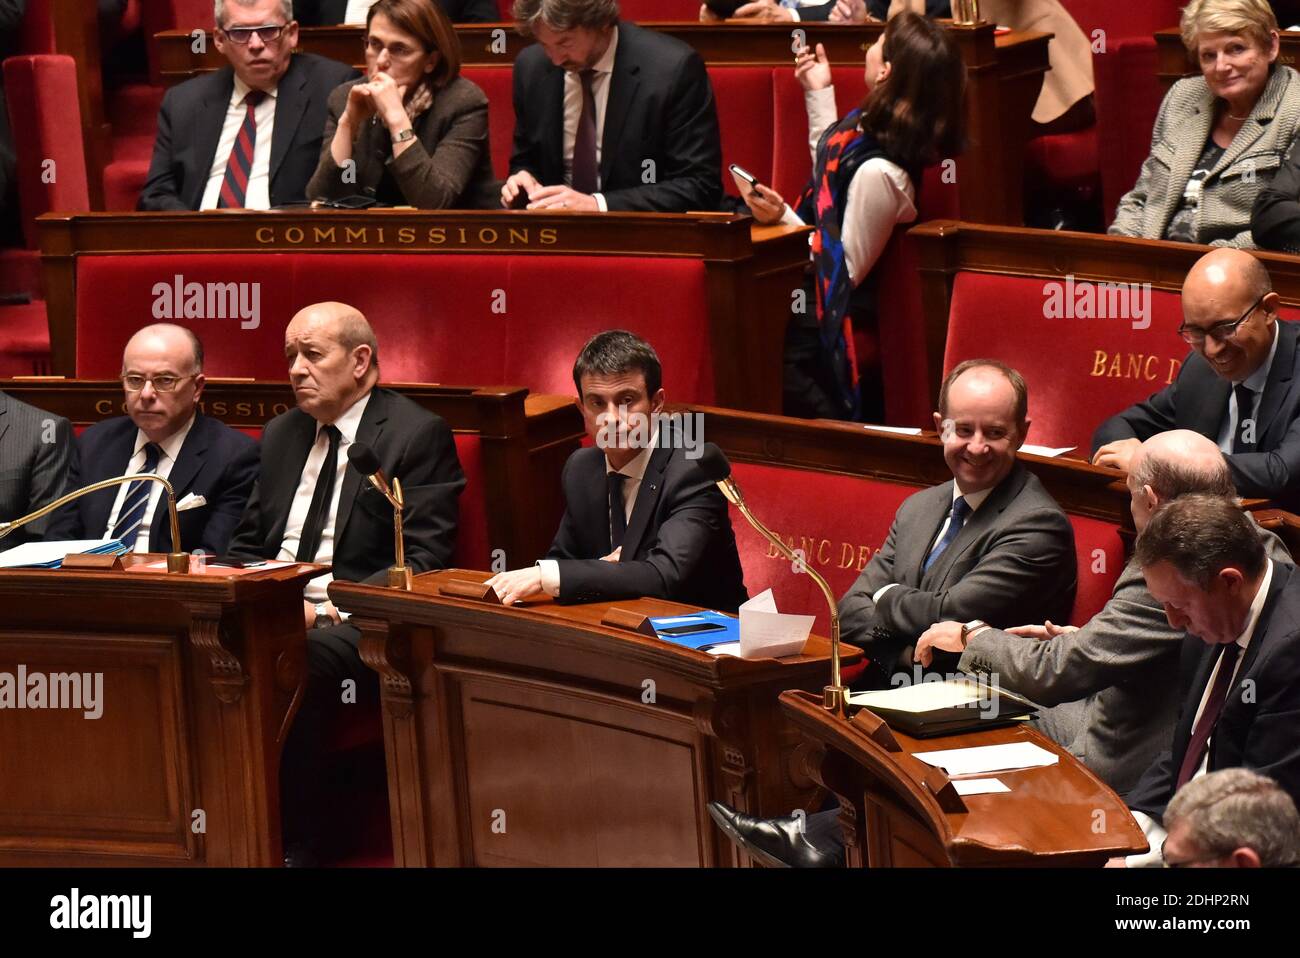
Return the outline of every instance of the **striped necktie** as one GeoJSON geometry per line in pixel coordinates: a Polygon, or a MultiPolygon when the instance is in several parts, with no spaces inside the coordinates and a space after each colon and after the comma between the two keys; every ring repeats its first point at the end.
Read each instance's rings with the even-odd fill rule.
{"type": "Polygon", "coordinates": [[[255,110],[265,95],[261,91],[251,90],[245,95],[246,115],[230,153],[217,203],[217,208],[244,208],[247,190],[250,177],[256,143],[257,128],[255,110]]]}
{"type": "MultiPolygon", "coordinates": [[[[156,484],[150,481],[136,480],[129,485],[111,533],[111,538],[119,540],[133,552],[141,532],[151,492],[156,484]]],[[[147,474],[156,472],[162,448],[155,443],[150,442],[145,445],[145,462],[137,474],[147,474]]]]}

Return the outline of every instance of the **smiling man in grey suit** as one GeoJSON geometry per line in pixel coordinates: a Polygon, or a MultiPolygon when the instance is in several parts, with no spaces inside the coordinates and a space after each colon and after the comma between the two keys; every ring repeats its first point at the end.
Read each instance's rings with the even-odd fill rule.
{"type": "MultiPolygon", "coordinates": [[[[76,451],[69,421],[22,402],[0,391],[0,521],[11,521],[38,509],[67,492],[67,481],[76,460],[76,451]]],[[[42,539],[51,523],[52,515],[17,529],[0,540],[0,552],[24,542],[42,539]]]]}

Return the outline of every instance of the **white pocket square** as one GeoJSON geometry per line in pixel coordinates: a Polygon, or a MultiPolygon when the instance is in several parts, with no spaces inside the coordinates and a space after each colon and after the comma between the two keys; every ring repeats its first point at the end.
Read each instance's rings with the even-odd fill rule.
{"type": "Polygon", "coordinates": [[[206,505],[206,499],[202,496],[191,493],[181,499],[176,506],[177,512],[185,511],[202,507],[206,505]]]}

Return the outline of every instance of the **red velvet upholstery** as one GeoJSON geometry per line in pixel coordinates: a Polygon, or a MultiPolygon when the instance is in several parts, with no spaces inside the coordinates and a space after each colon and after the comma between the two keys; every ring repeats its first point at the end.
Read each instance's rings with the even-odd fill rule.
{"type": "Polygon", "coordinates": [[[489,67],[479,66],[467,66],[462,69],[462,75],[479,86],[484,92],[489,102],[489,141],[493,172],[498,179],[504,180],[509,174],[509,162],[512,151],[515,117],[513,107],[512,66],[489,67]]]}
{"type": "Polygon", "coordinates": [[[1026,150],[1026,185],[1034,193],[1071,193],[1081,202],[1093,202],[1098,198],[1101,182],[1097,124],[1079,131],[1038,137],[1029,141],[1026,150]]]}
{"type": "Polygon", "coordinates": [[[120,348],[133,330],[154,319],[155,283],[172,284],[177,273],[188,283],[260,283],[260,326],[243,330],[238,319],[188,320],[205,342],[209,375],[283,378],[282,331],[294,311],[311,302],[335,299],[354,304],[371,318],[380,340],[383,377],[389,381],[519,384],[541,393],[569,392],[573,358],[585,340],[599,330],[623,327],[650,338],[663,358],[667,393],[676,401],[709,403],[714,396],[703,263],[685,259],[516,255],[235,254],[83,257],[77,265],[78,375],[114,377],[120,348]],[[493,303],[502,303],[505,313],[493,312],[493,303]],[[652,301],[644,296],[646,289],[657,290],[652,301]]]}
{"type": "MultiPolygon", "coordinates": [[[[773,158],[772,187],[794,206],[811,177],[812,168],[809,147],[808,123],[803,89],[794,76],[792,68],[773,68],[773,158]]],[[[867,92],[863,66],[837,66],[832,68],[838,116],[843,116],[862,101],[867,92]]],[[[724,153],[724,163],[731,162],[724,153]]]]}
{"type": "Polygon", "coordinates": [[[78,97],[75,60],[61,55],[14,56],[3,62],[5,92],[12,129],[23,132],[14,138],[19,204],[26,243],[30,249],[38,246],[34,217],[49,211],[89,211],[86,163],[80,133],[81,123],[78,97]],[[54,161],[50,168],[45,161],[54,161]]]}
{"type": "Polygon", "coordinates": [[[46,375],[50,373],[50,345],[45,302],[37,301],[32,303],[20,305],[0,306],[0,378],[19,376],[46,375]]]}
{"type": "Polygon", "coordinates": [[[637,22],[672,21],[698,21],[702,0],[620,0],[619,6],[622,19],[637,22]]]}
{"type": "Polygon", "coordinates": [[[35,250],[23,248],[0,249],[0,296],[26,295],[30,300],[43,298],[43,284],[41,274],[40,253],[35,250]]]}
{"type": "Polygon", "coordinates": [[[209,0],[143,0],[142,13],[142,25],[146,41],[150,81],[156,85],[161,84],[157,46],[153,39],[155,33],[176,29],[201,29],[210,30],[214,27],[213,14],[213,3],[209,0]]]}
{"type": "Polygon", "coordinates": [[[732,177],[726,168],[733,163],[745,168],[765,184],[771,182],[773,158],[773,115],[768,107],[773,97],[772,68],[757,66],[710,66],[708,71],[716,102],[722,143],[722,179],[724,190],[734,196],[738,194],[732,177]]]}
{"type": "Polygon", "coordinates": [[[1093,518],[1071,515],[1070,519],[1074,532],[1077,560],[1078,586],[1069,624],[1081,626],[1097,614],[1110,598],[1114,586],[1125,564],[1124,547],[1116,525],[1093,518]]]}
{"type": "Polygon", "coordinates": [[[492,566],[488,539],[486,491],[483,473],[481,440],[477,433],[456,433],[454,437],[457,454],[467,481],[459,499],[460,512],[457,538],[453,563],[457,568],[486,569],[492,566]]]}
{"type": "Polygon", "coordinates": [[[51,54],[55,52],[55,40],[51,13],[54,0],[27,0],[21,28],[20,51],[25,54],[51,54]]]}

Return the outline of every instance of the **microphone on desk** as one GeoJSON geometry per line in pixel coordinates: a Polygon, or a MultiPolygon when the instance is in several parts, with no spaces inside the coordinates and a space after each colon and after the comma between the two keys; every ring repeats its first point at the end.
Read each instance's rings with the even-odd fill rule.
{"type": "Polygon", "coordinates": [[[823,577],[808,565],[806,560],[800,560],[789,547],[754,516],[747,505],[741,492],[731,475],[731,466],[725,455],[716,445],[706,443],[699,464],[707,478],[715,482],[727,500],[737,508],[750,524],[784,556],[792,562],[799,562],[805,572],[816,582],[827,601],[831,625],[832,671],[831,684],[823,688],[823,708],[847,718],[847,689],[842,685],[840,662],[840,624],[837,603],[829,585],[823,577]]]}
{"type": "Polygon", "coordinates": [[[347,453],[351,466],[362,474],[388,501],[392,507],[394,516],[395,565],[388,569],[388,587],[410,591],[412,587],[412,570],[405,564],[402,515],[404,502],[400,481],[395,476],[390,484],[384,475],[378,458],[370,447],[361,443],[353,443],[348,449],[347,453]]]}
{"type": "Polygon", "coordinates": [[[0,540],[12,531],[45,516],[66,504],[94,492],[117,485],[139,481],[152,481],[162,484],[166,492],[169,515],[172,546],[173,551],[166,554],[167,568],[168,573],[187,574],[190,570],[190,554],[180,550],[179,523],[174,488],[167,479],[152,473],[142,474],[133,474],[105,479],[69,493],[33,512],[14,520],[0,523],[0,540]]]}

